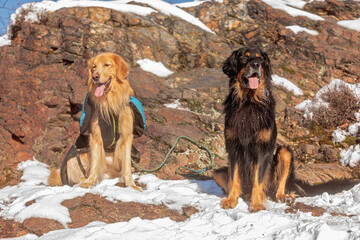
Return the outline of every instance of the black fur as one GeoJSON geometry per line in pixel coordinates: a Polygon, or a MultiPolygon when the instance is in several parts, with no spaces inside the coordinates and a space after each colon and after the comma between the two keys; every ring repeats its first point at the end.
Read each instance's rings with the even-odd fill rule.
{"type": "Polygon", "coordinates": [[[251,192],[253,167],[256,162],[259,166],[259,182],[262,182],[266,169],[269,168],[273,160],[273,153],[275,148],[277,132],[275,121],[275,102],[271,92],[271,78],[272,72],[270,62],[267,54],[256,48],[242,48],[233,52],[223,65],[223,72],[230,78],[229,83],[230,91],[224,103],[225,123],[225,133],[229,127],[236,133],[237,138],[229,138],[225,137],[226,150],[228,153],[230,168],[233,171],[235,164],[239,164],[239,174],[241,175],[243,190],[247,192],[251,192]],[[256,90],[251,90],[240,98],[234,85],[237,81],[237,76],[240,71],[255,58],[260,60],[264,74],[263,79],[264,89],[266,98],[261,102],[253,100],[253,95],[256,90]],[[270,129],[270,140],[266,142],[258,142],[257,135],[261,129],[270,129]],[[245,56],[245,52],[250,52],[250,57],[245,56]],[[260,54],[258,58],[254,57],[256,53],[260,54]]]}

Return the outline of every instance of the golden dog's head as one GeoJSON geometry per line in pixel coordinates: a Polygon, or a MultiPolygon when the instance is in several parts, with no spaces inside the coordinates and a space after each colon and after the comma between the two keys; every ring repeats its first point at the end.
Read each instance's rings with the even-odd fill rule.
{"type": "Polygon", "coordinates": [[[129,68],[125,62],[120,56],[113,53],[103,53],[94,57],[89,60],[89,79],[88,84],[91,95],[97,98],[104,96],[117,84],[121,84],[128,81],[127,79],[129,68]]]}

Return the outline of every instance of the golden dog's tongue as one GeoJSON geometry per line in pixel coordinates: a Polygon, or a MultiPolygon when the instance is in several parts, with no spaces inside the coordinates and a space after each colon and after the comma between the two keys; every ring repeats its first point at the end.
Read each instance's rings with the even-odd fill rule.
{"type": "Polygon", "coordinates": [[[105,84],[103,84],[101,85],[96,87],[94,94],[96,97],[101,97],[104,93],[105,88],[105,84]]]}
{"type": "Polygon", "coordinates": [[[249,79],[248,77],[249,85],[250,89],[257,89],[259,85],[258,77],[250,77],[249,79]]]}

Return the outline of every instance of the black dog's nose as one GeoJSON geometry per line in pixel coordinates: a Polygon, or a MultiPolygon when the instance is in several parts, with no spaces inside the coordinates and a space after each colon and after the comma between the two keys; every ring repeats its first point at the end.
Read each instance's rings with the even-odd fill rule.
{"type": "Polygon", "coordinates": [[[261,66],[260,65],[259,61],[256,60],[252,62],[251,61],[250,65],[253,69],[257,69],[261,66]]]}
{"type": "Polygon", "coordinates": [[[98,73],[94,73],[93,75],[92,73],[92,78],[94,82],[98,82],[100,78],[100,75],[98,73]]]}

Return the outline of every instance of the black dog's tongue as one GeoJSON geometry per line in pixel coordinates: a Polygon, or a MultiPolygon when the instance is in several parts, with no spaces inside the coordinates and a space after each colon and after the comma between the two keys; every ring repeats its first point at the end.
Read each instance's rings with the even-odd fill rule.
{"type": "Polygon", "coordinates": [[[257,89],[259,85],[259,80],[257,76],[253,76],[249,78],[248,77],[249,85],[250,89],[257,89]]]}

